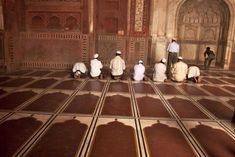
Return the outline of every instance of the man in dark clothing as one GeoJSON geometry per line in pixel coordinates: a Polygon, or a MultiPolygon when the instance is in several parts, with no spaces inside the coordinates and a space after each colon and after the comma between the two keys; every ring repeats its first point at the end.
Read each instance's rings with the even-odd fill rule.
{"type": "Polygon", "coordinates": [[[209,69],[211,62],[215,59],[215,55],[213,51],[209,49],[211,48],[209,47],[207,47],[205,52],[204,53],[205,62],[204,63],[205,69],[209,69]]]}

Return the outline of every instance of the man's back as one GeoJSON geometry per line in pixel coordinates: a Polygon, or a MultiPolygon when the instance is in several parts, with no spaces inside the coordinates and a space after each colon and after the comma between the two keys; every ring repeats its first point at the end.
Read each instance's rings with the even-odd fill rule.
{"type": "Polygon", "coordinates": [[[100,75],[101,71],[101,70],[103,66],[101,62],[102,61],[100,61],[97,59],[92,59],[90,64],[91,68],[90,74],[92,77],[96,77],[100,75]]]}
{"type": "Polygon", "coordinates": [[[166,71],[166,65],[162,63],[156,63],[154,67],[154,71],[153,78],[154,81],[158,81],[163,82],[166,78],[166,73],[165,75],[166,71]]]}
{"type": "Polygon", "coordinates": [[[188,68],[188,72],[187,75],[188,73],[188,78],[196,77],[200,76],[200,69],[196,66],[191,66],[188,68]]]}
{"type": "Polygon", "coordinates": [[[136,64],[134,67],[134,80],[139,81],[144,79],[145,67],[143,64],[136,64]]]}
{"type": "Polygon", "coordinates": [[[176,81],[184,81],[182,80],[186,79],[187,72],[188,68],[188,65],[185,63],[181,61],[178,62],[173,65],[172,72],[172,79],[176,81]]]}
{"type": "Polygon", "coordinates": [[[88,70],[87,69],[84,63],[80,62],[78,62],[74,64],[72,71],[74,72],[79,71],[83,73],[84,73],[88,70]]]}
{"type": "Polygon", "coordinates": [[[175,42],[171,42],[168,46],[167,51],[169,52],[173,52],[178,53],[179,51],[179,44],[174,41],[175,42]]]}
{"type": "Polygon", "coordinates": [[[125,70],[125,63],[123,59],[119,56],[117,56],[113,58],[110,63],[110,69],[112,69],[112,75],[116,76],[118,75],[122,75],[123,73],[124,68],[125,70]]]}

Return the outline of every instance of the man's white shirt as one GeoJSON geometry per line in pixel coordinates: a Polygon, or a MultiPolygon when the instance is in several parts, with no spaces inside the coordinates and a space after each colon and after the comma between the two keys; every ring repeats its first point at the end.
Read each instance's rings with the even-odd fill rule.
{"type": "Polygon", "coordinates": [[[200,69],[196,66],[190,66],[188,69],[188,78],[196,77],[200,76],[200,69]]]}
{"type": "Polygon", "coordinates": [[[143,80],[145,71],[145,66],[142,64],[136,64],[134,67],[134,78],[133,76],[134,80],[138,81],[143,80]]]}
{"type": "Polygon", "coordinates": [[[100,63],[102,62],[97,59],[92,59],[90,63],[91,69],[90,74],[92,77],[96,77],[100,75],[101,74],[101,70],[103,67],[102,63],[100,63]]]}
{"type": "Polygon", "coordinates": [[[167,51],[170,52],[179,53],[179,44],[175,42],[171,42],[168,46],[167,51]]]}
{"type": "Polygon", "coordinates": [[[80,75],[80,71],[82,73],[84,73],[88,70],[87,69],[84,63],[80,62],[78,62],[74,64],[72,71],[72,72],[76,73],[74,72],[79,71],[79,73],[80,75]]]}
{"type": "Polygon", "coordinates": [[[167,78],[165,72],[166,74],[166,65],[162,63],[156,63],[154,67],[154,71],[153,78],[154,81],[165,82],[163,81],[167,78]]]}
{"type": "Polygon", "coordinates": [[[126,66],[125,68],[125,63],[123,59],[119,56],[117,56],[113,58],[110,63],[110,69],[112,70],[111,72],[113,76],[118,76],[123,74],[123,70],[125,70],[126,66]]]}
{"type": "Polygon", "coordinates": [[[186,79],[186,77],[188,69],[188,65],[185,63],[181,61],[178,62],[173,65],[172,72],[172,79],[176,81],[184,81],[182,80],[186,79]]]}

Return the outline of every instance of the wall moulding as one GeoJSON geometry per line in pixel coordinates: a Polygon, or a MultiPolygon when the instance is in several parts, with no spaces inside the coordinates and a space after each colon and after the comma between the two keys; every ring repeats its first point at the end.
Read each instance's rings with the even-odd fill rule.
{"type": "Polygon", "coordinates": [[[81,3],[84,1],[82,0],[25,0],[25,4],[29,4],[27,5],[32,4],[39,4],[37,3],[43,4],[41,3],[46,4],[50,4],[54,3],[58,4],[63,3],[81,3]]]}
{"type": "Polygon", "coordinates": [[[88,40],[89,36],[84,34],[73,32],[56,33],[46,33],[42,32],[44,33],[32,32],[21,32],[20,34],[20,38],[23,39],[56,39],[60,40],[59,39],[63,40],[67,39],[65,40],[88,40]]]}

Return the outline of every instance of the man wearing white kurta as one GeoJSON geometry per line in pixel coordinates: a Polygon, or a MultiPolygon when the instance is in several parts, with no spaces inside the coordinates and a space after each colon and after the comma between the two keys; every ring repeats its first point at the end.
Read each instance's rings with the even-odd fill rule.
{"type": "Polygon", "coordinates": [[[125,68],[126,68],[125,66],[125,62],[121,57],[121,51],[117,51],[116,54],[116,56],[111,60],[110,64],[111,74],[113,79],[117,79],[115,78],[119,79],[123,77],[125,68]]]}
{"type": "Polygon", "coordinates": [[[95,78],[100,76],[101,74],[101,70],[103,67],[102,63],[100,63],[102,62],[98,60],[99,55],[97,54],[98,53],[94,54],[94,59],[92,59],[90,63],[91,69],[90,74],[92,78],[95,78]]]}
{"type": "Polygon", "coordinates": [[[183,58],[182,57],[178,57],[178,62],[173,65],[172,72],[172,80],[178,82],[183,82],[186,78],[188,67],[188,65],[182,61],[183,58]]]}
{"type": "Polygon", "coordinates": [[[172,39],[172,42],[168,45],[167,49],[168,55],[167,65],[167,69],[166,74],[167,72],[167,77],[169,80],[172,76],[171,69],[174,63],[175,64],[177,62],[177,58],[180,50],[179,44],[177,43],[175,39],[172,39]]]}
{"type": "Polygon", "coordinates": [[[83,77],[86,75],[87,71],[86,65],[85,64],[81,62],[78,62],[74,64],[73,67],[72,71],[74,75],[74,78],[79,78],[80,76],[83,77]]]}
{"type": "Polygon", "coordinates": [[[166,59],[164,58],[162,58],[160,62],[155,64],[154,68],[153,81],[163,82],[167,79],[166,74],[166,64],[165,66],[166,59]]]}
{"type": "Polygon", "coordinates": [[[139,59],[138,64],[137,63],[134,67],[134,74],[133,78],[135,81],[139,81],[144,80],[145,66],[144,67],[143,62],[144,61],[140,60],[139,59]]]}
{"type": "Polygon", "coordinates": [[[199,75],[200,77],[200,69],[196,66],[191,66],[188,68],[187,79],[192,81],[196,83],[200,82],[199,75]]]}

